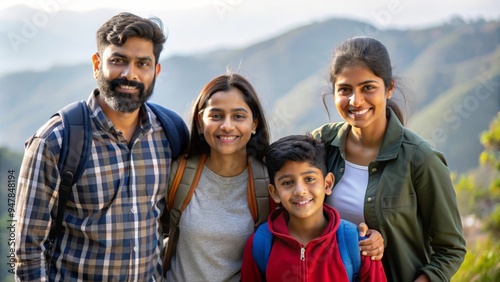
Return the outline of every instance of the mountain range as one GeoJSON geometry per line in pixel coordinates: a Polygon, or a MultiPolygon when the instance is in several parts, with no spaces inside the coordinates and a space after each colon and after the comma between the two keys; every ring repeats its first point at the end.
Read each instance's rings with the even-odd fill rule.
{"type": "MultiPolygon", "coordinates": [[[[173,109],[187,120],[191,103],[201,89],[211,78],[229,71],[241,73],[252,82],[260,96],[268,117],[273,140],[288,134],[303,134],[325,123],[341,120],[336,112],[331,95],[325,95],[325,102],[329,109],[329,116],[325,109],[322,96],[332,92],[328,80],[328,67],[334,47],[342,41],[353,36],[366,35],[377,38],[386,45],[391,57],[397,84],[402,86],[407,99],[405,106],[409,112],[408,127],[418,133],[445,154],[451,171],[462,172],[478,167],[478,155],[483,149],[479,141],[480,133],[487,129],[489,123],[500,110],[500,21],[473,20],[469,21],[458,20],[429,28],[401,30],[397,29],[378,29],[368,23],[345,19],[333,18],[299,27],[269,39],[239,49],[223,49],[201,54],[171,56],[161,60],[162,72],[158,77],[152,101],[173,109]]],[[[1,134],[0,145],[15,150],[22,150],[24,141],[56,111],[72,101],[86,99],[96,85],[90,62],[56,66],[36,71],[20,71],[3,75],[0,79],[3,99],[0,108],[3,117],[0,121],[1,134]]],[[[67,40],[72,40],[76,35],[67,32],[67,40]]],[[[88,59],[94,50],[88,51],[88,59]]]]}

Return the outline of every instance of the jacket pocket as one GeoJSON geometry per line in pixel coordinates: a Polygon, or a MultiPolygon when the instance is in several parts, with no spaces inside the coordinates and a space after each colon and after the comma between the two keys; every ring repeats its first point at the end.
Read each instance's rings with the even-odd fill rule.
{"type": "Polygon", "coordinates": [[[415,201],[415,194],[407,194],[409,195],[399,196],[387,196],[382,198],[382,208],[385,209],[392,209],[397,208],[408,207],[412,206],[415,201]]]}

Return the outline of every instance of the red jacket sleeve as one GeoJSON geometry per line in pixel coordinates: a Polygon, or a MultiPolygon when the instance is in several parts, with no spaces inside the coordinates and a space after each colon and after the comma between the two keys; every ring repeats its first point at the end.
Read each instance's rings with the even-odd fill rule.
{"type": "Polygon", "coordinates": [[[261,274],[259,269],[257,265],[254,260],[252,252],[254,235],[252,234],[248,239],[246,243],[243,255],[243,259],[241,273],[241,281],[243,282],[250,281],[261,282],[262,280],[261,274]]]}
{"type": "Polygon", "coordinates": [[[382,261],[380,260],[371,260],[370,257],[366,256],[362,256],[361,266],[360,273],[360,281],[363,282],[386,282],[387,280],[383,266],[382,261]]]}

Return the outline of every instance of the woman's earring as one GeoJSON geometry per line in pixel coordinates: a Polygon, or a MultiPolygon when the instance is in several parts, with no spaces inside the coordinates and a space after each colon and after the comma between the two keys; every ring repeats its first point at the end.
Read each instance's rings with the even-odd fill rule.
{"type": "Polygon", "coordinates": [[[255,135],[256,134],[256,130],[254,130],[256,129],[252,130],[252,134],[255,135]]]}

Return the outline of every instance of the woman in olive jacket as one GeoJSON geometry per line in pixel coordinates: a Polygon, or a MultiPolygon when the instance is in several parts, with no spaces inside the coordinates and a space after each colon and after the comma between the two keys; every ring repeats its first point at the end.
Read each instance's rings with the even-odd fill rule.
{"type": "Polygon", "coordinates": [[[342,218],[358,223],[364,221],[369,227],[380,231],[386,243],[383,262],[388,281],[449,281],[459,268],[466,253],[465,242],[455,193],[444,156],[420,137],[403,126],[403,114],[391,97],[394,93],[395,85],[389,55],[384,45],[375,39],[367,37],[354,37],[343,42],[335,50],[330,69],[330,76],[336,108],[344,122],[326,124],[314,131],[313,135],[324,142],[327,150],[327,166],[335,174],[335,184],[333,192],[325,201],[339,211],[342,218]]]}

